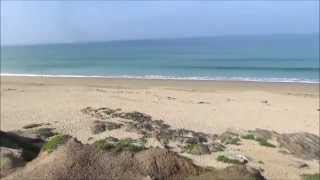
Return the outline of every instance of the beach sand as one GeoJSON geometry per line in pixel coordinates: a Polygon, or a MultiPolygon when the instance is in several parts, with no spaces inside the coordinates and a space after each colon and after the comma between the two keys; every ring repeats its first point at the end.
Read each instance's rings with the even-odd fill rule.
{"type": "MultiPolygon", "coordinates": [[[[84,114],[80,110],[87,107],[100,108],[98,107],[119,108],[126,112],[137,111],[151,115],[153,119],[161,119],[174,128],[183,128],[206,133],[219,134],[229,129],[246,130],[253,130],[257,128],[273,130],[279,133],[307,132],[319,135],[319,84],[278,83],[236,82],[169,80],[106,79],[98,78],[60,78],[38,77],[7,77],[1,76],[1,130],[7,131],[20,129],[25,125],[32,123],[48,123],[58,132],[74,136],[84,143],[89,143],[93,141],[110,135],[118,137],[136,137],[136,134],[117,130],[96,135],[92,135],[89,127],[93,119],[84,114]]],[[[281,154],[277,150],[253,145],[251,141],[244,141],[242,145],[233,147],[233,151],[239,151],[265,163],[260,165],[264,170],[264,175],[269,178],[286,179],[299,179],[299,175],[306,173],[314,173],[319,171],[318,161],[304,161],[288,155],[281,154]],[[297,161],[307,162],[310,168],[300,169],[291,164],[297,161]]],[[[215,161],[217,154],[212,155],[190,156],[195,163],[203,166],[224,167],[223,163],[215,161]]]]}

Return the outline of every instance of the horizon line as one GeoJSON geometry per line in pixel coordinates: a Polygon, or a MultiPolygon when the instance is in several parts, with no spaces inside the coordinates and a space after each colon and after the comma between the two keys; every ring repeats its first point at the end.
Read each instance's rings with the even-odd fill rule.
{"type": "Polygon", "coordinates": [[[56,45],[83,44],[98,43],[117,42],[138,41],[142,41],[163,40],[169,40],[190,39],[210,38],[225,37],[236,37],[243,36],[241,37],[250,36],[269,36],[290,35],[314,35],[319,36],[320,32],[312,32],[308,33],[280,33],[260,34],[228,34],[220,35],[200,36],[196,36],[176,37],[162,37],[134,39],[124,39],[104,40],[95,40],[83,41],[63,42],[58,42],[38,43],[28,43],[22,44],[24,43],[12,44],[5,44],[1,42],[1,47],[7,47],[26,46],[30,46],[51,45],[56,45]]]}

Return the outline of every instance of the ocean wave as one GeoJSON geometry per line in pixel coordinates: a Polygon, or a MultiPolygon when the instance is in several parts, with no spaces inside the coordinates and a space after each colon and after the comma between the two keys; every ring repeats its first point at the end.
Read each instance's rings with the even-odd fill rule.
{"type": "Polygon", "coordinates": [[[205,65],[207,66],[195,65],[185,66],[181,65],[177,66],[169,65],[171,66],[164,66],[167,68],[173,68],[198,69],[217,70],[239,70],[254,71],[258,71],[256,70],[263,71],[297,71],[320,71],[320,68],[316,67],[258,67],[250,66],[252,67],[234,66],[215,66],[205,65]]]}
{"type": "Polygon", "coordinates": [[[2,76],[31,77],[47,77],[68,78],[97,78],[118,79],[148,79],[153,80],[151,79],[158,80],[200,80],[211,81],[209,80],[216,81],[237,81],[258,82],[278,82],[291,83],[289,82],[298,83],[306,83],[319,84],[320,82],[319,80],[313,79],[288,78],[268,78],[246,77],[219,77],[197,76],[190,77],[184,76],[186,77],[178,76],[174,76],[152,75],[105,75],[107,76],[101,75],[65,75],[43,74],[23,74],[5,73],[1,73],[0,75],[2,76]]]}

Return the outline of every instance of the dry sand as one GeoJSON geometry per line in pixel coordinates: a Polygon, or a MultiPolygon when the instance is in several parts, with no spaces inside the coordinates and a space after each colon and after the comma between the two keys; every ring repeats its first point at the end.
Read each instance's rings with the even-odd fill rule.
{"type": "MultiPolygon", "coordinates": [[[[149,114],[155,119],[161,119],[174,128],[184,128],[209,133],[221,133],[230,128],[234,129],[249,130],[259,128],[273,130],[280,133],[295,132],[307,132],[319,134],[319,84],[271,83],[241,82],[191,81],[157,80],[102,79],[92,78],[61,78],[27,77],[1,77],[1,130],[12,130],[19,129],[26,124],[42,122],[49,123],[59,132],[72,135],[85,143],[111,135],[118,137],[134,137],[138,135],[118,130],[103,133],[98,135],[92,135],[89,127],[93,120],[79,111],[84,108],[90,106],[96,108],[101,107],[120,108],[124,111],[137,111],[149,114]]],[[[319,167],[316,161],[303,161],[280,153],[276,150],[255,145],[246,141],[243,145],[235,147],[232,152],[239,151],[257,160],[261,160],[265,163],[258,165],[265,169],[264,173],[268,178],[287,179],[299,179],[300,174],[317,172],[319,167]],[[298,169],[293,164],[298,161],[307,162],[311,168],[305,169],[298,169]]],[[[214,161],[216,155],[194,156],[190,157],[199,165],[221,167],[225,166],[225,164],[214,161]]]]}

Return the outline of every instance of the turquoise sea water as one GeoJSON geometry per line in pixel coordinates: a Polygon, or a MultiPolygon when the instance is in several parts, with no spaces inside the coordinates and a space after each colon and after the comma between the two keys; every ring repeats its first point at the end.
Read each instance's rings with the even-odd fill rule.
{"type": "Polygon", "coordinates": [[[154,40],[140,40],[86,43],[18,46],[5,46],[1,47],[1,75],[39,75],[62,76],[90,76],[136,78],[215,80],[233,80],[256,81],[289,82],[302,82],[319,83],[319,34],[311,35],[280,35],[258,36],[231,36],[204,38],[170,39],[154,40]]]}

